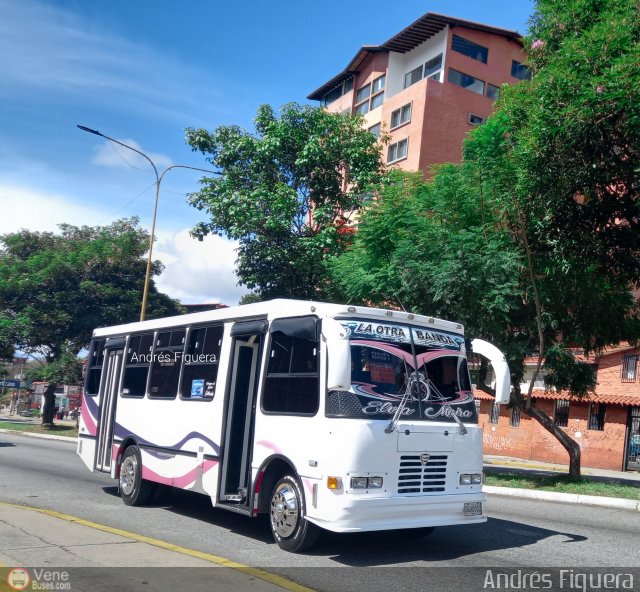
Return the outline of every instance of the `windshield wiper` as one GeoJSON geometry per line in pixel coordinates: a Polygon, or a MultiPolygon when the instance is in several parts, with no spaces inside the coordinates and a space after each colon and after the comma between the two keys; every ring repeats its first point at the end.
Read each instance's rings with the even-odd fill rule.
{"type": "Polygon", "coordinates": [[[410,394],[410,385],[411,378],[407,371],[407,365],[405,361],[405,376],[409,376],[405,385],[405,389],[399,404],[389,424],[385,429],[385,433],[389,434],[393,432],[400,417],[405,407],[410,394]]]}
{"type": "Polygon", "coordinates": [[[431,379],[427,379],[427,382],[431,390],[439,397],[441,402],[446,405],[449,410],[449,415],[452,416],[455,421],[458,425],[458,431],[461,436],[467,434],[467,430],[465,425],[455,412],[454,408],[446,398],[442,394],[437,388],[431,379]]]}

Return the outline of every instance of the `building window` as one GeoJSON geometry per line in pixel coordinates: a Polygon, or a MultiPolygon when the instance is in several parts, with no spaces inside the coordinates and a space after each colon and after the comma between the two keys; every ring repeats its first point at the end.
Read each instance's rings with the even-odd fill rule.
{"type": "Polygon", "coordinates": [[[355,113],[363,115],[383,104],[384,97],[385,75],[382,75],[374,80],[374,81],[360,88],[356,94],[356,102],[355,113]]]}
{"type": "Polygon", "coordinates": [[[520,423],[521,415],[521,411],[519,407],[513,407],[511,411],[510,426],[513,427],[519,427],[520,423]]]}
{"type": "Polygon", "coordinates": [[[323,101],[324,106],[326,106],[338,99],[345,94],[353,90],[354,84],[354,78],[350,77],[328,93],[324,96],[323,101]]]}
{"type": "Polygon", "coordinates": [[[529,68],[525,65],[515,60],[512,61],[511,75],[516,78],[522,80],[531,80],[531,72],[529,68]]]}
{"type": "Polygon", "coordinates": [[[566,400],[556,400],[555,403],[554,422],[557,426],[562,427],[567,427],[568,423],[569,414],[570,406],[570,401],[566,400]]]}
{"type": "Polygon", "coordinates": [[[484,95],[484,88],[485,84],[484,81],[477,79],[469,75],[465,74],[453,69],[449,69],[448,81],[480,95],[484,95]]]}
{"type": "Polygon", "coordinates": [[[442,67],[442,59],[443,55],[439,53],[439,55],[432,59],[426,62],[424,66],[424,78],[435,78],[437,74],[441,71],[442,67]]]}
{"type": "Polygon", "coordinates": [[[480,125],[485,122],[485,118],[469,112],[468,117],[468,123],[472,125],[480,125]]]}
{"type": "Polygon", "coordinates": [[[383,90],[384,90],[385,84],[385,75],[382,75],[373,81],[372,86],[372,94],[374,95],[379,92],[383,90]]]}
{"type": "Polygon", "coordinates": [[[377,138],[379,138],[381,131],[381,124],[379,123],[368,128],[368,131],[372,134],[377,138]]]}
{"type": "Polygon", "coordinates": [[[404,84],[404,89],[418,82],[422,79],[423,66],[421,64],[420,66],[411,71],[405,75],[404,84]]]}
{"type": "Polygon", "coordinates": [[[388,149],[387,164],[392,163],[398,161],[407,157],[408,151],[408,139],[405,139],[390,145],[388,149]]]}
{"type": "Polygon", "coordinates": [[[621,374],[621,381],[628,383],[632,382],[636,382],[637,372],[638,355],[623,355],[621,374]]]}
{"type": "Polygon", "coordinates": [[[371,98],[371,110],[375,109],[383,104],[384,93],[383,92],[376,95],[371,98]]]}
{"type": "Polygon", "coordinates": [[[500,407],[498,403],[494,401],[491,405],[489,417],[489,423],[492,424],[497,424],[498,422],[499,417],[500,413],[500,407]]]}
{"type": "Polygon", "coordinates": [[[392,130],[408,122],[411,120],[412,104],[408,102],[408,104],[392,112],[391,117],[391,124],[390,126],[392,130]]]}
{"type": "Polygon", "coordinates": [[[452,49],[471,58],[482,62],[486,64],[488,59],[488,48],[484,47],[464,38],[454,34],[452,38],[452,49]]]}
{"type": "Polygon", "coordinates": [[[497,100],[499,96],[499,87],[488,83],[487,86],[486,96],[491,99],[493,100],[497,100]]]}
{"type": "Polygon", "coordinates": [[[475,399],[474,402],[476,410],[476,413],[479,417],[481,410],[481,402],[479,399],[475,399]]]}
{"type": "Polygon", "coordinates": [[[364,100],[369,98],[371,93],[371,84],[367,84],[359,89],[358,90],[356,94],[356,103],[358,103],[364,100]]]}
{"type": "Polygon", "coordinates": [[[588,429],[591,430],[602,431],[604,430],[606,410],[606,404],[600,403],[591,403],[589,408],[588,429]]]}
{"type": "Polygon", "coordinates": [[[369,102],[368,100],[360,104],[355,107],[355,113],[360,115],[364,115],[369,112],[369,102]]]}

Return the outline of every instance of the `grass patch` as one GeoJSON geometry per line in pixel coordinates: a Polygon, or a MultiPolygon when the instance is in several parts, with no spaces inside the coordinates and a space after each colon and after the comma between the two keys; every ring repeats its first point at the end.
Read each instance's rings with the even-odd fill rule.
{"type": "Polygon", "coordinates": [[[621,498],[635,500],[640,500],[640,483],[636,485],[622,484],[618,482],[594,480],[586,478],[575,479],[565,475],[523,475],[504,472],[486,474],[486,485],[527,489],[533,489],[563,493],[621,498]]]}
{"type": "Polygon", "coordinates": [[[24,432],[44,434],[52,434],[64,436],[77,437],[78,431],[76,427],[74,426],[55,424],[52,426],[44,426],[41,424],[26,423],[20,422],[0,421],[0,428],[24,432]]]}

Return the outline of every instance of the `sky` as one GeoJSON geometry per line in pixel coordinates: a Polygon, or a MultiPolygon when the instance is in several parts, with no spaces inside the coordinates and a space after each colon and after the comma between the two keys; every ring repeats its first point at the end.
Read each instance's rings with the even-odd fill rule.
{"type": "MultiPolygon", "coordinates": [[[[250,131],[258,106],[266,103],[277,107],[292,101],[307,103],[306,96],[344,68],[362,45],[380,45],[426,12],[435,12],[526,33],[534,0],[435,0],[422,2],[370,0],[366,2],[283,0],[240,0],[235,2],[150,0],[94,2],[85,0],[0,0],[0,235],[21,230],[56,231],[59,223],[96,226],[108,224],[119,218],[137,216],[144,227],[151,228],[156,179],[148,162],[130,151],[76,128],[79,123],[145,152],[161,171],[172,164],[211,168],[204,155],[192,152],[183,140],[185,127],[213,129],[220,125],[236,124],[250,131]]],[[[161,183],[154,257],[166,265],[163,274],[155,280],[160,290],[185,303],[236,303],[247,291],[234,274],[235,244],[223,237],[211,236],[198,243],[188,233],[205,215],[187,204],[187,195],[198,190],[202,173],[183,169],[170,170],[161,183]]]]}

